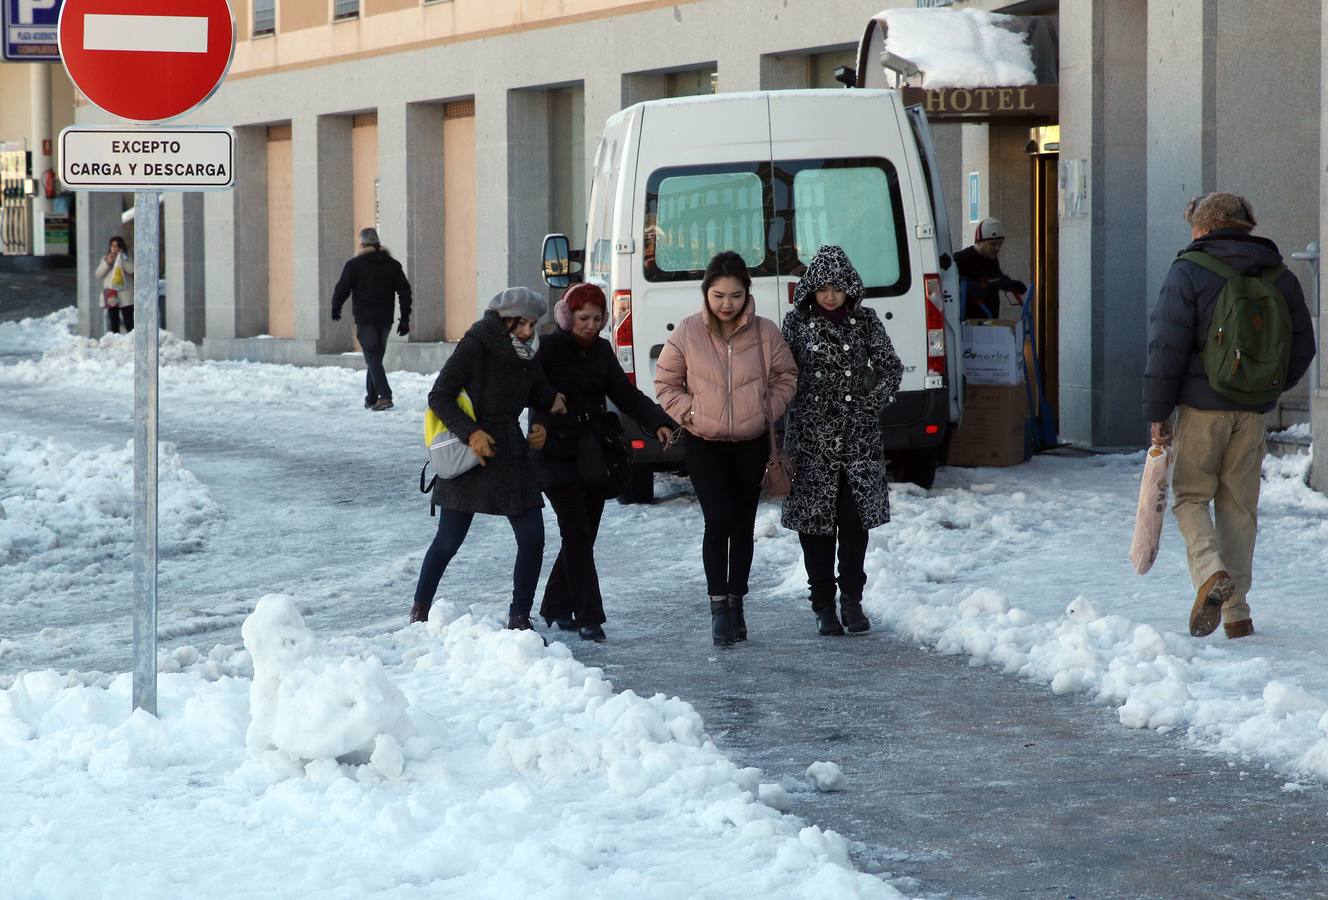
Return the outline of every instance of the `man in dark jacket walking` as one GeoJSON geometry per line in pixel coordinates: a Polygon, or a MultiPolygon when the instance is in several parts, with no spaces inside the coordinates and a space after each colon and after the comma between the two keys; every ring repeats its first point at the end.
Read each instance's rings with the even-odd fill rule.
{"type": "MultiPolygon", "coordinates": [[[[1174,512],[1186,544],[1191,579],[1197,590],[1190,617],[1190,633],[1198,637],[1212,633],[1221,620],[1230,639],[1254,633],[1247,596],[1250,591],[1265,433],[1264,416],[1277,401],[1248,406],[1234,401],[1212,387],[1201,356],[1227,279],[1193,261],[1183,258],[1172,266],[1150,318],[1148,355],[1144,378],[1144,416],[1150,423],[1153,442],[1163,447],[1175,442],[1174,512]],[[1170,416],[1178,409],[1174,428],[1170,416]]],[[[1250,234],[1257,223],[1247,200],[1221,191],[1194,199],[1184,212],[1194,240],[1183,252],[1200,251],[1243,275],[1274,277],[1273,286],[1286,302],[1292,328],[1289,365],[1281,390],[1289,389],[1306,373],[1315,352],[1312,324],[1298,280],[1282,266],[1282,256],[1273,241],[1250,234]]]]}
{"type": "Polygon", "coordinates": [[[401,265],[381,244],[375,228],[363,228],[360,233],[360,252],[345,264],[332,296],[332,321],[340,321],[342,307],[348,297],[352,297],[352,311],[358,338],[366,364],[366,385],[365,408],[380,411],[393,408],[392,393],[383,364],[387,341],[394,315],[396,297],[400,297],[401,315],[397,333],[402,336],[409,334],[409,320],[412,302],[412,290],[401,265]]]}

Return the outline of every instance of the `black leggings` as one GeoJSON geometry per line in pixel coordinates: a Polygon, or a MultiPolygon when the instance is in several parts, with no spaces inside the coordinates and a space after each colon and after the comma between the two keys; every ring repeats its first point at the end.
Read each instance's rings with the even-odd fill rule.
{"type": "MultiPolygon", "coordinates": [[[[535,507],[517,516],[508,517],[517,540],[513,593],[509,614],[529,615],[532,605],[541,567],[544,544],[544,530],[541,508],[535,507]]],[[[463,543],[475,514],[440,509],[438,529],[423,561],[414,599],[415,606],[428,609],[431,605],[439,583],[448,565],[463,543]]]]}
{"type": "Polygon", "coordinates": [[[119,307],[107,307],[108,329],[109,333],[120,333],[122,325],[125,332],[132,332],[134,328],[134,306],[121,306],[119,307]]]}
{"type": "Polygon", "coordinates": [[[764,471],[769,457],[769,444],[766,436],[744,441],[710,441],[688,434],[684,442],[686,465],[703,513],[705,524],[702,552],[708,592],[712,596],[746,596],[754,551],[754,525],[764,471]]]}
{"type": "Polygon", "coordinates": [[[813,606],[830,605],[834,603],[837,585],[842,596],[861,599],[866,581],[864,564],[869,534],[862,524],[845,472],[842,468],[837,491],[835,533],[828,535],[799,533],[813,606]],[[839,582],[835,577],[836,542],[838,546],[839,582]]]}

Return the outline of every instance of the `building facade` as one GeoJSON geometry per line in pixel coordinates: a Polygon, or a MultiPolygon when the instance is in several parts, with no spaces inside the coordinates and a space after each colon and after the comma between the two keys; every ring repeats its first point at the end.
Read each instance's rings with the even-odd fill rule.
{"type": "MultiPolygon", "coordinates": [[[[356,364],[351,325],[329,321],[330,291],[362,225],[377,224],[385,244],[402,260],[417,292],[411,336],[390,343],[389,366],[435,371],[488,296],[508,284],[539,285],[540,241],[550,231],[579,235],[600,128],[608,115],[641,100],[717,91],[836,87],[835,66],[852,64],[864,27],[883,6],[946,5],[895,0],[232,0],[240,31],[234,67],[223,88],[185,122],[233,125],[238,135],[237,188],[229,194],[166,194],[164,210],[167,327],[200,344],[207,356],[305,364],[356,364]]],[[[949,5],[1048,17],[1055,24],[1058,130],[994,123],[937,126],[956,245],[969,243],[973,216],[998,215],[1012,234],[1001,259],[1011,276],[1043,281],[1045,319],[1038,322],[1064,440],[1095,447],[1141,446],[1147,434],[1139,412],[1147,317],[1171,260],[1189,237],[1180,213],[1188,197],[1220,188],[1249,196],[1265,233],[1289,253],[1317,239],[1328,213],[1328,184],[1321,185],[1323,0],[961,0],[949,5]]],[[[96,248],[118,230],[128,197],[82,193],[78,199],[79,246],[96,248]]],[[[1273,427],[1305,421],[1314,406],[1321,440],[1328,440],[1328,393],[1304,384],[1269,421],[1273,427]]],[[[80,311],[84,333],[101,333],[87,251],[80,258],[80,311]]],[[[1317,279],[1309,263],[1287,260],[1312,297],[1317,279]]],[[[84,105],[77,120],[91,125],[105,117],[84,105]]],[[[1314,477],[1328,487],[1328,459],[1314,477]]]]}

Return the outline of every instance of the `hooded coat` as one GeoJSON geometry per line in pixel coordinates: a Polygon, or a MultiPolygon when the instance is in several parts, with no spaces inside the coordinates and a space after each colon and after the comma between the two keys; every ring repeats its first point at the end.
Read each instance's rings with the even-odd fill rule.
{"type": "Polygon", "coordinates": [[[388,252],[380,248],[360,253],[347,262],[333,291],[332,310],[334,316],[339,316],[347,297],[352,298],[352,312],[356,324],[377,325],[390,325],[394,320],[396,296],[400,296],[401,322],[409,322],[412,305],[412,289],[400,263],[388,252]]]}
{"type": "MultiPolygon", "coordinates": [[[[1162,286],[1160,298],[1150,314],[1148,352],[1143,385],[1143,412],[1146,422],[1167,421],[1178,403],[1208,411],[1241,411],[1267,413],[1277,404],[1241,405],[1211,389],[1200,353],[1207,341],[1218,300],[1226,284],[1222,277],[1192,262],[1180,260],[1173,264],[1162,286]]],[[[1275,242],[1238,228],[1218,229],[1192,242],[1182,253],[1197,249],[1213,256],[1240,272],[1257,275],[1284,262],[1275,242]]],[[[1289,271],[1283,272],[1274,283],[1286,301],[1293,329],[1290,361],[1285,385],[1288,390],[1305,374],[1315,354],[1313,326],[1298,279],[1289,271]]]]}
{"type": "Polygon", "coordinates": [[[538,362],[519,358],[503,320],[491,309],[467,331],[439,374],[429,395],[429,405],[451,432],[468,441],[474,431],[481,428],[493,438],[495,456],[458,477],[436,480],[433,493],[434,503],[446,510],[496,515],[514,516],[543,505],[540,483],[527,441],[520,427],[519,416],[526,407],[548,410],[557,393],[548,383],[538,362]],[[475,421],[465,414],[456,401],[462,388],[469,394],[476,412],[475,421]]]}
{"type": "Polygon", "coordinates": [[[834,535],[840,474],[845,473],[863,527],[869,529],[890,521],[888,488],[880,419],[881,410],[893,400],[901,382],[902,365],[876,312],[861,304],[865,288],[843,249],[826,245],[817,252],[795,290],[795,310],[784,318],[783,333],[798,366],[798,383],[786,436],[795,464],[792,490],[783,507],[782,525],[798,532],[817,535],[834,535]],[[845,292],[847,313],[839,323],[820,312],[815,299],[815,290],[828,284],[845,292]]]}

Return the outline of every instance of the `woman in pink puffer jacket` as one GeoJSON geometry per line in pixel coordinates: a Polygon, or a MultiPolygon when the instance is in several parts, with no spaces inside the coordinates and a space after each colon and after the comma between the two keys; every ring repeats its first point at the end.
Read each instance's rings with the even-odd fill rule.
{"type": "Polygon", "coordinates": [[[766,408],[777,423],[796,392],[797,367],[776,323],[755,314],[748,269],[740,254],[726,250],[712,259],[703,278],[703,310],[682,320],[667,341],[656,366],[655,395],[665,411],[688,431],[684,445],[686,464],[705,519],[703,558],[711,606],[713,642],[724,646],[747,638],[743,607],[754,550],[754,524],[768,452],[766,408]]]}

